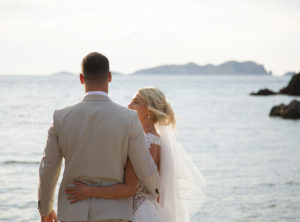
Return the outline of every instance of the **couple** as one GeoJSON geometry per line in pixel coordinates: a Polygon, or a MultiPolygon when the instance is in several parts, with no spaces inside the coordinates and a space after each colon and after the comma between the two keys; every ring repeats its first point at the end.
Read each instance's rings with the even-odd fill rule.
{"type": "Polygon", "coordinates": [[[58,220],[63,221],[142,222],[181,222],[190,221],[189,214],[194,213],[192,207],[187,208],[187,203],[191,202],[197,211],[204,197],[202,191],[204,181],[196,166],[174,137],[172,130],[175,125],[175,116],[163,93],[158,88],[145,88],[138,90],[127,109],[111,101],[108,95],[108,85],[112,78],[109,69],[109,61],[105,56],[96,52],[87,55],[82,61],[80,79],[85,88],[86,95],[83,100],[74,105],[55,111],[53,117],[53,123],[49,128],[47,141],[39,171],[38,206],[42,222],[58,221],[53,206],[55,190],[64,158],[65,167],[58,195],[58,220]]]}

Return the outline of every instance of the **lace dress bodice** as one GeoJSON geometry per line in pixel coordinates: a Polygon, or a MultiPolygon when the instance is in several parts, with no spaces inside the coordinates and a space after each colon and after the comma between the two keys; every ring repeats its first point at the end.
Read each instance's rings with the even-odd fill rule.
{"type": "MultiPolygon", "coordinates": [[[[138,183],[136,192],[133,198],[133,205],[134,213],[135,213],[139,206],[146,200],[156,201],[151,194],[142,183],[140,180],[138,183]]],[[[161,145],[160,137],[150,133],[146,133],[145,136],[149,151],[151,147],[151,144],[161,145]]]]}

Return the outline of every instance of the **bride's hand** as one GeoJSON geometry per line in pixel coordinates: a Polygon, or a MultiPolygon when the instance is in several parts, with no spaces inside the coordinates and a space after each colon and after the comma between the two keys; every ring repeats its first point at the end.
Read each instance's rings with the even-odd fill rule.
{"type": "Polygon", "coordinates": [[[68,187],[65,189],[65,193],[68,195],[67,199],[72,200],[70,203],[71,204],[75,203],[82,200],[86,199],[90,197],[90,186],[89,186],[86,184],[79,181],[73,181],[73,185],[74,184],[77,186],[75,187],[68,187]]]}

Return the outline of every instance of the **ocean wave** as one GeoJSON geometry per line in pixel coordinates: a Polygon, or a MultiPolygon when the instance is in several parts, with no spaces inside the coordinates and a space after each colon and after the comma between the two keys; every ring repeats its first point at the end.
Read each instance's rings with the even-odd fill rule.
{"type": "Polygon", "coordinates": [[[300,185],[300,183],[296,181],[288,181],[290,182],[286,182],[285,184],[291,186],[296,185],[296,186],[300,185]]]}
{"type": "Polygon", "coordinates": [[[22,161],[12,160],[8,160],[10,161],[5,161],[0,164],[7,165],[36,165],[40,163],[41,162],[35,161],[22,161]]]}
{"type": "Polygon", "coordinates": [[[257,185],[260,186],[264,186],[269,187],[273,187],[279,184],[271,183],[261,183],[257,185]]]}

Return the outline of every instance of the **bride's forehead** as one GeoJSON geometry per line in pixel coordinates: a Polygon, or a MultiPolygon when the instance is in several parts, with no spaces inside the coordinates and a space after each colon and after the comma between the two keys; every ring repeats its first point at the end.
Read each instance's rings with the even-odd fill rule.
{"type": "Polygon", "coordinates": [[[144,101],[142,97],[140,95],[136,94],[132,99],[132,101],[136,101],[140,103],[144,103],[144,101]]]}
{"type": "Polygon", "coordinates": [[[141,96],[137,93],[133,95],[135,96],[132,97],[132,100],[142,100],[141,96]]]}

